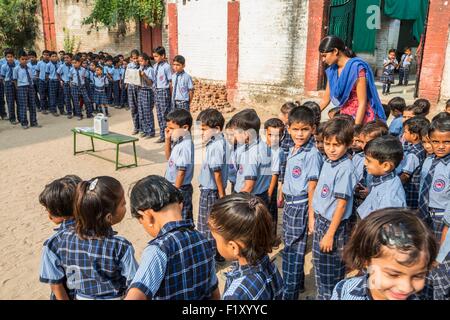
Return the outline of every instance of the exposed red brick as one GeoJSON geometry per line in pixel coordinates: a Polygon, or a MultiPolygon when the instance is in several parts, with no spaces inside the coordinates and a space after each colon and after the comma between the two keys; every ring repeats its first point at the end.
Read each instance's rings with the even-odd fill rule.
{"type": "Polygon", "coordinates": [[[169,29],[168,31],[169,53],[169,59],[171,59],[177,55],[178,53],[178,23],[177,4],[175,3],[169,3],[168,6],[167,10],[168,18],[168,25],[169,29]]]}
{"type": "Polygon", "coordinates": [[[234,101],[234,97],[236,93],[237,85],[238,81],[239,61],[239,29],[240,9],[240,5],[239,1],[234,1],[232,2],[228,2],[228,9],[227,32],[227,80],[226,87],[228,91],[230,100],[228,101],[234,101]]]}

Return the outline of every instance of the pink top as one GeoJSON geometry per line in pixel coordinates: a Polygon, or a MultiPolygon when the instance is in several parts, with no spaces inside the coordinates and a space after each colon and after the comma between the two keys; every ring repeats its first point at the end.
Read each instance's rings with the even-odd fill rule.
{"type": "MultiPolygon", "coordinates": [[[[346,103],[341,108],[340,113],[349,115],[355,118],[356,116],[359,104],[357,94],[356,84],[355,84],[346,103]]],[[[366,110],[366,114],[363,120],[363,124],[375,120],[375,114],[372,107],[368,101],[366,110]]],[[[358,77],[360,78],[364,78],[366,77],[366,73],[365,69],[360,69],[358,77]]]]}

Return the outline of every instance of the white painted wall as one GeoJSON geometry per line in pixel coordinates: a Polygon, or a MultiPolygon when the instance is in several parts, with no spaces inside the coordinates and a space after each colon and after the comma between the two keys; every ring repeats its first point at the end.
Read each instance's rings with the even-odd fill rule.
{"type": "Polygon", "coordinates": [[[186,58],[186,71],[193,76],[200,78],[219,81],[226,81],[227,67],[227,0],[202,0],[198,1],[187,1],[184,5],[182,1],[178,1],[178,52],[186,58]]]}
{"type": "Polygon", "coordinates": [[[445,63],[443,77],[441,91],[441,100],[443,100],[450,99],[450,32],[448,42],[446,55],[445,59],[445,63]]]}

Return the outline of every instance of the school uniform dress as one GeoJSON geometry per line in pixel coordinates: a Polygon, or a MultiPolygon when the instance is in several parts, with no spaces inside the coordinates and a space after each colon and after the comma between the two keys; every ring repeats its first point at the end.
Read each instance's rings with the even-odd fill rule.
{"type": "Polygon", "coordinates": [[[74,115],[81,118],[82,114],[80,104],[80,96],[81,96],[86,107],[86,112],[88,117],[92,116],[93,110],[92,103],[90,98],[86,87],[87,75],[87,70],[82,67],[78,68],[72,68],[70,72],[70,84],[71,94],[73,101],[74,111],[74,115]]]}
{"type": "Polygon", "coordinates": [[[403,117],[401,116],[394,118],[389,127],[389,133],[394,136],[398,137],[402,134],[403,130],[403,117]]]}
{"type": "Polygon", "coordinates": [[[193,220],[193,209],[192,202],[193,188],[191,182],[192,182],[194,167],[194,145],[190,134],[179,138],[175,141],[172,142],[171,154],[166,168],[165,177],[170,183],[175,184],[178,171],[185,171],[185,176],[182,185],[179,189],[183,196],[183,203],[182,216],[184,220],[193,220]]]}
{"type": "Polygon", "coordinates": [[[249,144],[245,144],[238,147],[236,158],[236,166],[238,169],[236,177],[235,192],[239,193],[243,189],[246,180],[251,180],[256,182],[251,193],[256,196],[257,196],[263,200],[267,207],[269,206],[268,190],[270,185],[272,175],[271,168],[271,162],[272,158],[271,153],[271,148],[258,137],[256,140],[249,144]]]}
{"type": "Polygon", "coordinates": [[[195,229],[192,220],[171,221],[164,225],[155,239],[149,242],[142,255],[141,262],[134,278],[129,288],[137,288],[145,294],[150,300],[207,300],[218,287],[213,251],[209,241],[195,229]]]}
{"type": "Polygon", "coordinates": [[[105,106],[109,104],[109,100],[107,96],[107,88],[109,81],[106,76],[94,76],[93,80],[94,88],[93,102],[95,103],[96,107],[96,109],[100,108],[101,106],[105,106]]]}
{"type": "Polygon", "coordinates": [[[411,54],[409,55],[403,54],[401,58],[399,70],[399,85],[408,85],[411,62],[409,61],[406,60],[413,57],[413,55],[411,54]]]}
{"type": "Polygon", "coordinates": [[[126,85],[124,81],[125,79],[125,71],[126,71],[122,66],[120,69],[120,74],[121,78],[120,82],[121,90],[120,94],[121,92],[120,106],[123,107],[128,107],[128,101],[127,84],[126,85]]]}
{"type": "Polygon", "coordinates": [[[283,280],[275,264],[271,262],[268,255],[265,255],[253,265],[250,264],[241,266],[236,262],[232,262],[231,271],[226,273],[226,281],[223,296],[223,300],[281,300],[283,293],[283,280]]]}
{"type": "Polygon", "coordinates": [[[223,189],[225,190],[227,183],[227,178],[228,168],[226,160],[226,143],[222,133],[212,137],[206,144],[205,157],[201,167],[199,178],[200,194],[199,207],[199,211],[197,223],[197,229],[210,241],[215,253],[216,249],[216,243],[212,235],[208,226],[208,220],[212,207],[219,198],[218,190],[214,175],[217,171],[221,173],[223,189]]]}
{"type": "Polygon", "coordinates": [[[141,67],[140,71],[143,71],[147,77],[153,83],[149,85],[142,79],[142,85],[138,93],[138,112],[140,124],[139,126],[142,132],[147,136],[155,136],[155,129],[153,109],[154,107],[154,96],[153,85],[154,81],[155,81],[153,68],[150,66],[143,68],[141,67]]]}
{"type": "Polygon", "coordinates": [[[313,206],[315,214],[315,221],[313,243],[313,263],[314,267],[317,292],[317,299],[321,300],[330,299],[334,286],[345,277],[345,264],[342,259],[343,249],[348,240],[350,233],[350,226],[349,219],[352,215],[353,195],[357,180],[355,173],[355,168],[347,153],[340,159],[336,161],[332,161],[327,158],[324,162],[314,195],[313,200],[313,206]],[[341,223],[335,233],[333,241],[333,251],[325,253],[320,250],[320,242],[328,230],[337,206],[338,199],[342,199],[347,201],[347,203],[341,223]]]}
{"type": "MultiPolygon", "coordinates": [[[[365,274],[366,275],[348,278],[339,282],[334,289],[332,295],[331,300],[373,300],[371,295],[368,280],[369,275],[365,274]]],[[[421,300],[417,294],[412,294],[414,295],[409,296],[407,300],[421,300]]]]}
{"type": "Polygon", "coordinates": [[[422,167],[420,182],[419,203],[419,215],[433,230],[438,240],[440,240],[443,227],[443,217],[446,210],[449,206],[450,200],[450,154],[442,158],[438,158],[434,155],[426,159],[422,167]]]}
{"type": "Polygon", "coordinates": [[[13,71],[16,66],[15,62],[12,64],[6,63],[1,66],[0,76],[3,80],[4,84],[4,88],[7,106],[8,106],[8,114],[10,122],[15,122],[18,117],[16,118],[17,112],[15,102],[16,104],[16,89],[13,82],[13,71]]]}
{"type": "Polygon", "coordinates": [[[314,145],[314,139],[310,138],[304,145],[297,150],[292,147],[288,153],[283,188],[283,192],[285,199],[285,205],[283,211],[283,235],[284,245],[282,266],[283,270],[284,287],[283,300],[297,300],[300,291],[304,289],[304,262],[307,243],[308,217],[308,183],[312,181],[318,181],[322,164],[322,158],[319,152],[314,145]]]}
{"type": "Polygon", "coordinates": [[[393,62],[392,63],[390,59],[386,58],[385,58],[383,62],[383,73],[380,79],[380,80],[383,84],[383,94],[391,92],[390,91],[391,84],[395,83],[394,77],[394,73],[396,68],[398,64],[398,62],[395,58],[393,62]]]}
{"type": "Polygon", "coordinates": [[[32,77],[32,71],[27,65],[23,66],[20,65],[14,68],[13,74],[13,78],[15,82],[16,80],[17,92],[18,120],[24,128],[30,123],[32,127],[37,125],[36,108],[36,104],[34,87],[32,77]],[[27,112],[29,112],[30,116],[30,122],[28,119],[27,112]]]}
{"type": "Polygon", "coordinates": [[[284,173],[285,175],[287,157],[289,153],[290,148],[294,147],[294,142],[290,134],[289,134],[287,126],[286,126],[284,130],[283,136],[280,142],[280,145],[283,151],[284,155],[280,164],[280,172],[279,181],[283,183],[284,177],[284,173]]]}
{"type": "Polygon", "coordinates": [[[184,71],[178,73],[174,73],[172,76],[173,89],[172,96],[172,109],[184,109],[190,112],[189,92],[194,89],[193,82],[191,76],[184,71]]]}
{"type": "Polygon", "coordinates": [[[120,68],[117,68],[115,67],[112,74],[113,82],[113,101],[115,106],[120,106],[121,102],[120,86],[121,76],[121,72],[120,68]]]}
{"type": "Polygon", "coordinates": [[[57,112],[57,108],[59,108],[61,114],[64,113],[64,109],[61,98],[60,93],[61,93],[60,88],[60,83],[57,77],[58,63],[49,62],[47,63],[46,74],[48,75],[49,83],[49,104],[50,112],[55,113],[57,112]]]}
{"type": "Polygon", "coordinates": [[[155,91],[155,100],[157,116],[158,121],[160,130],[160,138],[165,140],[166,116],[170,112],[171,106],[170,84],[172,80],[172,73],[170,65],[166,61],[158,63],[154,66],[155,72],[155,81],[154,85],[155,91]]]}
{"type": "Polygon", "coordinates": [[[404,186],[406,197],[407,208],[414,210],[418,209],[419,194],[420,188],[420,176],[423,163],[425,160],[427,155],[422,143],[419,143],[414,145],[409,145],[404,151],[404,158],[401,164],[401,172],[410,175],[410,181],[406,184],[404,186]]]}
{"type": "Polygon", "coordinates": [[[53,240],[48,243],[45,249],[43,273],[40,280],[46,283],[60,283],[67,282],[67,287],[75,291],[76,300],[117,300],[123,298],[129,285],[135,276],[138,266],[134,256],[134,250],[132,244],[124,238],[117,235],[111,228],[107,237],[100,239],[96,238],[83,240],[78,237],[73,226],[57,234],[53,240]]]}
{"type": "Polygon", "coordinates": [[[357,208],[357,212],[361,219],[365,218],[375,211],[381,209],[394,207],[399,208],[406,208],[406,198],[403,186],[399,177],[393,171],[383,176],[375,176],[372,182],[370,191],[367,197],[361,205],[357,208]]]}
{"type": "Polygon", "coordinates": [[[279,164],[283,161],[284,151],[279,146],[271,147],[272,154],[271,165],[272,177],[277,175],[277,184],[274,190],[270,199],[268,208],[273,220],[274,226],[274,233],[276,234],[277,229],[278,215],[278,206],[277,202],[278,196],[278,184],[280,173],[280,169],[281,165],[279,164]]]}
{"type": "Polygon", "coordinates": [[[38,83],[39,85],[39,80],[37,76],[38,62],[32,63],[31,61],[27,63],[27,65],[32,71],[32,76],[33,74],[32,80],[33,78],[33,84],[35,92],[35,100],[36,108],[40,108],[40,102],[38,94],[39,90],[38,83]]]}
{"type": "Polygon", "coordinates": [[[112,77],[114,72],[114,67],[112,66],[107,66],[109,65],[103,67],[103,74],[107,77],[108,81],[108,83],[105,88],[108,102],[107,104],[112,104],[113,100],[113,95],[112,97],[113,91],[113,83],[111,79],[108,77],[112,77]]]}
{"type": "MultiPolygon", "coordinates": [[[[60,279],[56,280],[52,280],[54,275],[53,271],[52,271],[54,267],[53,263],[55,258],[55,252],[50,250],[55,249],[60,247],[59,239],[61,239],[60,234],[70,228],[75,227],[75,220],[73,219],[63,221],[58,228],[54,229],[55,234],[45,241],[43,245],[43,249],[41,258],[40,269],[40,281],[44,283],[55,284],[62,283],[64,286],[68,295],[71,300],[75,299],[75,290],[67,288],[67,277],[60,279]]],[[[57,300],[53,292],[49,295],[51,300],[57,300]]]]}
{"type": "MultiPolygon", "coordinates": [[[[134,127],[135,132],[142,132],[142,128],[140,128],[139,110],[138,95],[138,94],[140,87],[132,84],[128,84],[128,90],[127,88],[128,96],[128,103],[129,107],[131,110],[132,119],[134,127]]],[[[139,65],[137,65],[132,62],[130,62],[127,67],[127,69],[139,69],[139,65]]]]}
{"type": "Polygon", "coordinates": [[[49,109],[49,83],[47,78],[46,77],[47,67],[47,63],[49,63],[42,60],[38,62],[37,69],[39,81],[38,82],[38,87],[40,103],[40,107],[39,109],[43,111],[49,109]]]}
{"type": "Polygon", "coordinates": [[[63,82],[63,89],[64,103],[68,114],[71,115],[73,111],[71,98],[70,77],[72,66],[73,65],[69,64],[63,63],[65,64],[61,64],[57,71],[58,74],[63,82]]]}

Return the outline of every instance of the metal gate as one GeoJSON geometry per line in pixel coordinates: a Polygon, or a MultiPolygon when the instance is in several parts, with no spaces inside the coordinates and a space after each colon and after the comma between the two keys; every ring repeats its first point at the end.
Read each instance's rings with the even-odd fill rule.
{"type": "Polygon", "coordinates": [[[349,48],[352,48],[354,25],[355,12],[356,4],[356,0],[332,0],[330,6],[329,14],[329,18],[328,35],[332,35],[337,36],[342,39],[349,48]]]}

